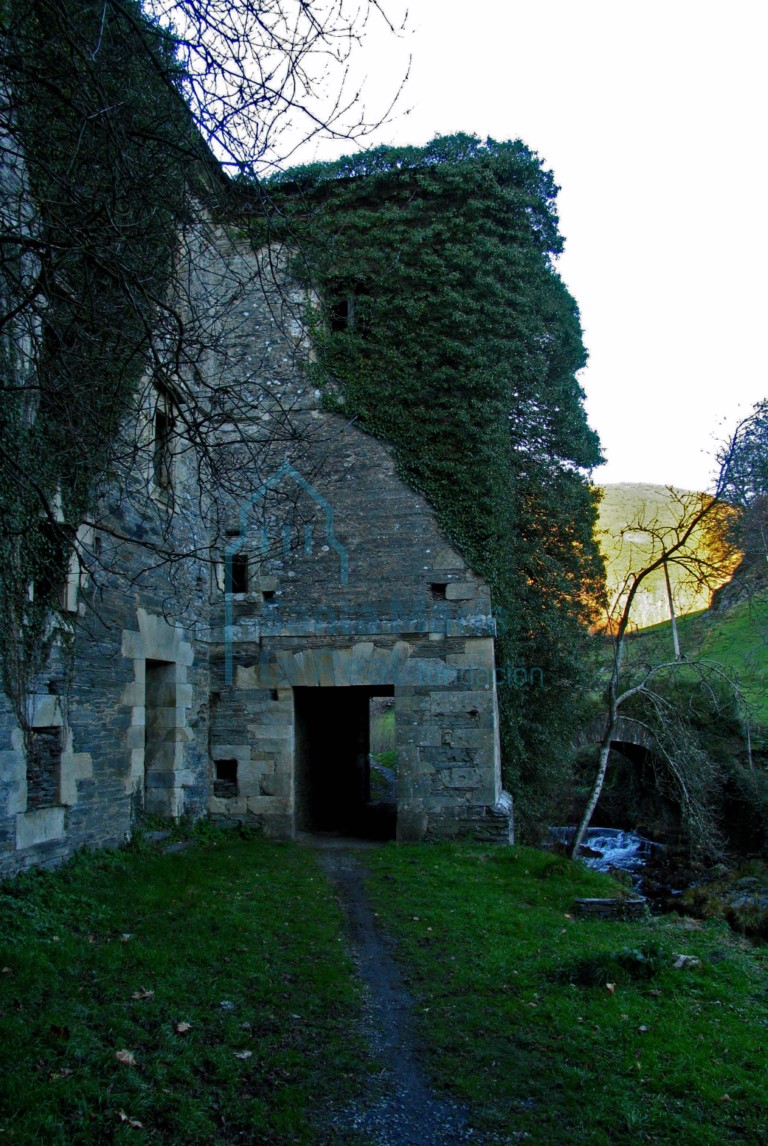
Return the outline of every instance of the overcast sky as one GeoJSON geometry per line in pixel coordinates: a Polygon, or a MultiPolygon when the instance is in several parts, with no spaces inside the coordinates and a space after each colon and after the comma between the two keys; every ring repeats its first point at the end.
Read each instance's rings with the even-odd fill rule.
{"type": "MultiPolygon", "coordinates": [[[[768,3],[764,0],[642,0],[472,0],[410,0],[407,30],[396,39],[375,28],[357,59],[370,106],[381,105],[412,57],[411,72],[396,115],[372,143],[424,143],[436,135],[464,131],[503,140],[521,137],[554,172],[560,186],[559,213],[567,247],[558,267],[580,307],[590,361],[582,376],[590,421],[601,437],[608,463],[594,473],[598,482],[645,481],[704,489],[713,471],[716,443],[768,390],[766,359],[768,148],[768,3]]],[[[405,3],[382,2],[393,15],[402,14],[405,3]]]]}

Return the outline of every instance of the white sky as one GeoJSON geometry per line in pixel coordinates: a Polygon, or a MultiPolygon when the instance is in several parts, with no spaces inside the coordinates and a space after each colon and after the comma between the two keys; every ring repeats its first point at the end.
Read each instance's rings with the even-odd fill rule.
{"type": "MultiPolygon", "coordinates": [[[[398,114],[370,142],[422,144],[436,135],[464,131],[503,140],[521,137],[554,172],[560,188],[559,213],[567,247],[558,267],[579,305],[591,362],[581,376],[590,422],[600,435],[608,463],[594,474],[599,482],[644,481],[704,489],[712,473],[716,443],[768,390],[765,347],[768,177],[768,3],[764,0],[545,0],[410,0],[407,31],[397,40],[375,28],[355,62],[366,74],[365,96],[372,109],[397,87],[409,52],[413,62],[398,114]]],[[[405,0],[381,0],[388,13],[402,13],[405,0]]]]}

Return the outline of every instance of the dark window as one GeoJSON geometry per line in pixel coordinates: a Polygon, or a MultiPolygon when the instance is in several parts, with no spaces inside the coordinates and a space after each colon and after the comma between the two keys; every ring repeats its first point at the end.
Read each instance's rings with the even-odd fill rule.
{"type": "Polygon", "coordinates": [[[262,597],[265,602],[272,601],[275,597],[275,590],[263,590],[262,593],[262,597]]]}
{"type": "Polygon", "coordinates": [[[222,798],[232,798],[238,796],[237,779],[238,761],[234,759],[224,759],[214,761],[215,775],[213,787],[215,797],[222,798]]]}
{"type": "Polygon", "coordinates": [[[32,729],[32,739],[27,762],[27,811],[53,806],[59,803],[59,786],[62,748],[61,729],[57,727],[32,729]]]}
{"type": "Polygon", "coordinates": [[[174,422],[171,412],[159,405],[155,410],[154,431],[154,440],[153,463],[155,484],[162,489],[170,489],[172,482],[172,442],[174,427],[174,422]]]}
{"type": "Polygon", "coordinates": [[[225,591],[235,594],[244,594],[248,592],[249,571],[248,566],[248,556],[243,554],[235,554],[225,560],[225,591]]]}
{"type": "Polygon", "coordinates": [[[38,537],[37,567],[33,590],[36,599],[66,609],[69,560],[68,545],[64,526],[48,521],[40,522],[38,537]]]}
{"type": "Polygon", "coordinates": [[[351,328],[354,321],[354,298],[350,295],[336,297],[331,303],[329,317],[330,328],[333,333],[341,333],[351,328]]]}
{"type": "Polygon", "coordinates": [[[430,588],[431,596],[433,600],[446,600],[446,595],[447,583],[431,583],[430,588]]]}

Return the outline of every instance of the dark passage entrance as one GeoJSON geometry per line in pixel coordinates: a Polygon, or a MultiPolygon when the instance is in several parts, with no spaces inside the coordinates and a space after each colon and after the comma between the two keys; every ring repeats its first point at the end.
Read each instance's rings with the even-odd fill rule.
{"type": "Polygon", "coordinates": [[[171,799],[175,762],[176,736],[176,702],[175,663],[147,659],[146,663],[145,692],[145,781],[144,807],[147,813],[167,816],[174,814],[171,799]]]}
{"type": "Polygon", "coordinates": [[[358,687],[299,687],[294,689],[296,748],[296,806],[297,828],[304,831],[328,831],[356,837],[383,839],[395,838],[396,806],[395,802],[372,798],[370,760],[370,701],[373,696],[393,695],[393,689],[358,687]]]}

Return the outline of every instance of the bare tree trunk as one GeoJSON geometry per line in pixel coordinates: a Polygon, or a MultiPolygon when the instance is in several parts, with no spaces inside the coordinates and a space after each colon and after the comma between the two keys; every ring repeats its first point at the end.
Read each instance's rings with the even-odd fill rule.
{"type": "MultiPolygon", "coordinates": [[[[635,598],[642,583],[662,566],[665,577],[673,632],[675,664],[681,657],[668,565],[669,560],[682,565],[695,563],[696,559],[686,554],[686,548],[695,530],[717,504],[716,498],[710,497],[689,507],[681,506],[681,518],[674,531],[672,544],[667,546],[666,533],[657,527],[640,524],[639,529],[655,537],[661,547],[661,554],[628,579],[629,587],[616,630],[613,666],[607,692],[606,713],[606,727],[601,741],[597,774],[583,815],[574,837],[569,853],[572,859],[576,858],[603,788],[610,754],[610,746],[616,730],[620,705],[632,696],[644,690],[644,683],[620,691],[620,678],[626,638],[635,598]]],[[[655,671],[651,668],[645,678],[646,682],[655,671]]]]}
{"type": "Polygon", "coordinates": [[[611,744],[611,740],[616,724],[616,716],[610,721],[600,747],[598,770],[592,790],[584,812],[575,834],[570,851],[571,860],[577,858],[583,839],[590,822],[601,793],[607,770],[611,744]]]}
{"type": "Polygon", "coordinates": [[[665,579],[669,609],[673,640],[674,656],[676,661],[681,660],[681,653],[673,598],[667,561],[665,556],[663,563],[663,568],[665,579]]]}

